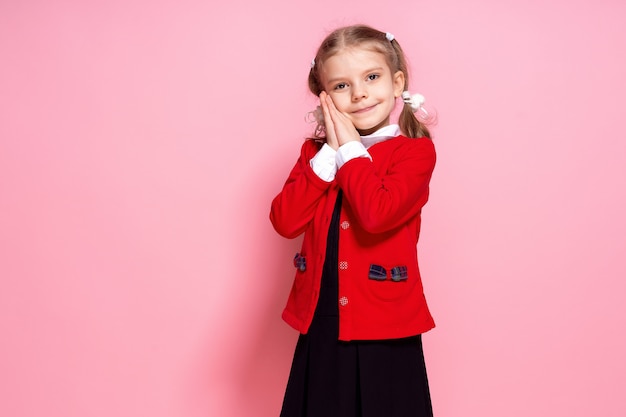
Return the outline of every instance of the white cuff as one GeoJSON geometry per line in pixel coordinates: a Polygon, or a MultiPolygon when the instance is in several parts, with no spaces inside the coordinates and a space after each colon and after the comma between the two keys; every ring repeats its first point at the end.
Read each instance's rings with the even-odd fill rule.
{"type": "Polygon", "coordinates": [[[350,141],[340,146],[336,154],[336,160],[337,168],[340,168],[346,163],[350,160],[361,157],[366,157],[372,160],[370,155],[365,147],[361,142],[357,141],[350,141]]]}
{"type": "Polygon", "coordinates": [[[310,166],[318,177],[326,182],[330,182],[334,180],[337,171],[336,156],[337,152],[327,144],[324,144],[314,157],[310,161],[310,166]]]}

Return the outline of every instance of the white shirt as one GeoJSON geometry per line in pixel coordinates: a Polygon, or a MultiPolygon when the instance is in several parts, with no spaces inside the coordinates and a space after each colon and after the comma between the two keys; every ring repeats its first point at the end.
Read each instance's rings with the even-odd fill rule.
{"type": "Polygon", "coordinates": [[[339,147],[337,152],[325,143],[315,156],[310,161],[311,167],[318,177],[325,181],[330,182],[334,180],[337,170],[342,167],[345,163],[354,158],[365,157],[372,159],[367,149],[375,144],[397,136],[401,134],[398,124],[393,124],[383,127],[372,134],[361,137],[361,142],[355,141],[351,141],[339,147]]]}

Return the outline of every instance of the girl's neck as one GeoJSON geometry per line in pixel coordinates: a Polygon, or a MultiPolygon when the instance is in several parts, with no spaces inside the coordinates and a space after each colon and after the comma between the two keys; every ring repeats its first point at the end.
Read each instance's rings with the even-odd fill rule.
{"type": "Polygon", "coordinates": [[[375,132],[369,135],[361,136],[361,141],[366,148],[368,148],[373,145],[384,140],[395,137],[401,134],[398,124],[390,124],[379,129],[375,132]]]}

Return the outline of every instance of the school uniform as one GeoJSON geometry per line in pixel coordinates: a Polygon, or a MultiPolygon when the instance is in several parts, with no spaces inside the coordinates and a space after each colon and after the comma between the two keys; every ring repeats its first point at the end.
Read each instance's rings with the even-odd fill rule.
{"type": "Polygon", "coordinates": [[[435,326],[426,304],[417,259],[416,245],[419,236],[421,209],[428,199],[428,186],[436,159],[432,141],[426,138],[414,139],[401,136],[397,125],[390,125],[358,142],[343,145],[336,153],[329,146],[307,140],[302,146],[301,153],[282,190],[273,201],[270,217],[277,232],[289,239],[305,233],[301,251],[295,256],[296,276],[283,316],[284,320],[301,333],[296,349],[283,405],[281,417],[356,417],[431,416],[432,412],[420,335],[435,326]]]}

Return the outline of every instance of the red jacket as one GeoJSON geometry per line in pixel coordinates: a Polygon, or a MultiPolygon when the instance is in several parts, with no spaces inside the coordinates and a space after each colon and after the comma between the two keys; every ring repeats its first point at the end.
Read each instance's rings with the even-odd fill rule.
{"type": "Polygon", "coordinates": [[[427,307],[418,266],[416,247],[420,230],[421,209],[428,200],[429,184],[436,158],[432,141],[427,138],[412,139],[400,136],[373,145],[368,150],[372,158],[358,158],[350,160],[338,170],[335,180],[329,183],[322,180],[313,172],[309,162],[320,148],[320,144],[310,140],[303,144],[300,156],[281,191],[272,202],[270,219],[277,232],[287,238],[294,238],[305,232],[300,255],[306,258],[306,270],[297,269],[294,283],[282,318],[301,333],[307,333],[318,301],[328,230],[338,190],[343,189],[339,236],[339,339],[344,341],[400,338],[420,334],[434,327],[434,322],[427,307]]]}

